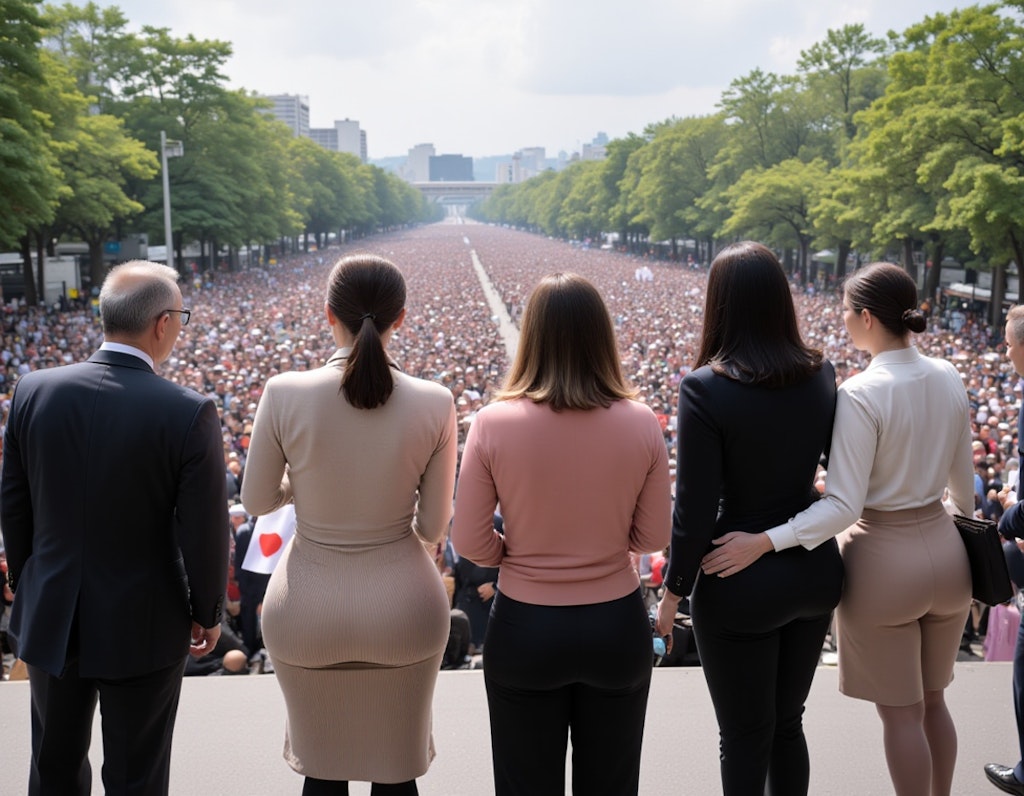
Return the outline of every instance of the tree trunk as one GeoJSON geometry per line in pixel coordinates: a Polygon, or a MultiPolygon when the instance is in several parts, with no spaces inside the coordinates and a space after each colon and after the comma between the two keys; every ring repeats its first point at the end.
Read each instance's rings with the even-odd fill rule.
{"type": "Polygon", "coordinates": [[[800,276],[800,284],[805,287],[808,283],[809,278],[810,242],[810,238],[801,235],[800,240],[799,260],[800,276]]]}
{"type": "Polygon", "coordinates": [[[929,314],[933,314],[937,305],[937,295],[940,284],[945,245],[943,240],[940,238],[936,240],[932,249],[932,263],[931,268],[927,269],[925,280],[924,299],[927,300],[930,310],[929,314]]]}
{"type": "Polygon", "coordinates": [[[913,257],[913,242],[911,238],[907,237],[902,240],[903,258],[903,267],[915,282],[917,282],[917,269],[913,257]]]}
{"type": "Polygon", "coordinates": [[[846,266],[851,248],[851,241],[840,241],[837,247],[836,260],[834,272],[837,288],[842,282],[846,275],[846,266]]]}
{"type": "Polygon", "coordinates": [[[1000,260],[997,264],[992,275],[991,298],[989,321],[993,328],[997,329],[1003,324],[1003,302],[1006,291],[1006,263],[1000,260]]]}
{"type": "MultiPolygon", "coordinates": [[[[177,237],[177,243],[171,247],[173,250],[173,257],[171,252],[168,252],[168,256],[172,258],[166,263],[174,268],[182,275],[187,275],[183,253],[183,236],[180,232],[177,237]]],[[[172,231],[172,244],[176,236],[172,231]]]]}
{"type": "Polygon", "coordinates": [[[791,276],[795,276],[797,269],[797,265],[794,261],[793,250],[787,247],[783,251],[782,263],[787,274],[791,276]]]}
{"type": "Polygon", "coordinates": [[[99,236],[92,236],[88,241],[90,269],[91,286],[98,289],[102,286],[106,273],[106,268],[103,259],[103,239],[99,236]]]}
{"type": "MultiPolygon", "coordinates": [[[[993,299],[992,324],[997,330],[1002,323],[1002,302],[1005,295],[1006,281],[1006,263],[997,264],[996,273],[993,278],[993,299]],[[999,288],[998,294],[999,304],[995,304],[996,296],[996,280],[997,276],[999,288]]],[[[1019,275],[1024,274],[1024,243],[1012,231],[1008,233],[1011,246],[1014,253],[1014,260],[1019,275]]],[[[1020,293],[1020,285],[1017,292],[1020,293]]],[[[1020,296],[1017,301],[1020,302],[1020,296]]]]}
{"type": "Polygon", "coordinates": [[[22,258],[22,267],[25,295],[25,301],[28,306],[35,307],[38,303],[38,296],[32,264],[30,237],[26,234],[21,237],[19,241],[22,258]]]}
{"type": "Polygon", "coordinates": [[[45,238],[44,230],[36,230],[36,237],[37,277],[36,283],[43,301],[46,302],[46,291],[45,268],[46,257],[45,238]]]}

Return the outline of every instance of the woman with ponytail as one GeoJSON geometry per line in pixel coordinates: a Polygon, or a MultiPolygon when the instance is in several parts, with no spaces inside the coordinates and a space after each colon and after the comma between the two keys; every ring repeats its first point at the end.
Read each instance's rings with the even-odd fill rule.
{"type": "Polygon", "coordinates": [[[303,795],[347,794],[349,780],[372,782],[372,796],[417,794],[416,778],[425,773],[434,754],[431,726],[431,698],[450,628],[449,602],[442,580],[424,544],[435,545],[445,533],[451,514],[457,447],[455,411],[451,393],[440,385],[404,375],[386,353],[387,343],[405,319],[405,281],[396,266],[379,256],[354,255],[337,262],[328,280],[325,316],[337,349],[322,369],[282,373],[268,381],[257,410],[241,496],[248,513],[264,515],[294,501],[297,531],[273,573],[262,608],[263,635],[285,698],[287,719],[284,759],[305,778],[303,795]]]}
{"type": "Polygon", "coordinates": [[[971,599],[971,577],[964,548],[952,520],[941,502],[946,487],[956,513],[973,515],[973,478],[968,400],[961,379],[951,363],[922,356],[909,340],[912,332],[924,332],[927,322],[917,306],[916,286],[906,272],[894,265],[878,262],[854,273],[845,284],[842,315],[853,346],[872,355],[868,368],[839,385],[825,497],[785,523],[757,535],[728,533],[715,540],[716,548],[702,559],[705,575],[732,576],[763,555],[797,546],[812,549],[837,535],[846,573],[844,592],[836,612],[840,691],[849,696],[874,702],[882,722],[885,753],[895,793],[940,796],[951,792],[957,747],[956,730],[943,697],[950,681],[971,599]]]}

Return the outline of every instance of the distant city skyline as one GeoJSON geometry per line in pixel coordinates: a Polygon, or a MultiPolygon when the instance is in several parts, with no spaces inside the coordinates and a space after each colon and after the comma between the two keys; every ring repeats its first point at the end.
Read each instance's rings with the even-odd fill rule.
{"type": "Polygon", "coordinates": [[[801,50],[823,39],[828,29],[859,22],[876,37],[921,21],[926,15],[969,5],[955,0],[847,0],[827,4],[814,0],[720,0],[698,3],[635,0],[626,7],[612,0],[443,0],[385,0],[327,5],[311,0],[185,0],[157,5],[146,0],[116,2],[136,31],[144,24],[169,28],[173,37],[228,40],[234,51],[225,68],[229,86],[261,94],[297,94],[309,97],[310,127],[327,128],[344,119],[357,120],[366,136],[368,159],[405,156],[417,144],[432,143],[439,154],[459,154],[477,158],[542,146],[550,157],[579,151],[601,131],[615,140],[666,118],[710,114],[729,83],[756,68],[792,75],[801,50]]]}

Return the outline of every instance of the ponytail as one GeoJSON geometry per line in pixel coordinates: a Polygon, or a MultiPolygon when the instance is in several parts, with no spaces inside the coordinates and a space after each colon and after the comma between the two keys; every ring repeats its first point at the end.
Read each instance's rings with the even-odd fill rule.
{"type": "Polygon", "coordinates": [[[372,409],[386,403],[394,389],[394,383],[389,360],[386,354],[380,334],[376,327],[374,314],[367,313],[362,316],[362,321],[350,352],[341,385],[341,388],[351,406],[362,409],[372,409]]]}
{"type": "Polygon", "coordinates": [[[350,404],[358,409],[373,409],[386,403],[394,389],[394,379],[381,335],[395,324],[404,309],[406,294],[404,278],[396,266],[384,258],[372,255],[353,255],[341,259],[334,267],[328,280],[327,301],[332,313],[355,337],[341,383],[341,390],[350,404]]]}

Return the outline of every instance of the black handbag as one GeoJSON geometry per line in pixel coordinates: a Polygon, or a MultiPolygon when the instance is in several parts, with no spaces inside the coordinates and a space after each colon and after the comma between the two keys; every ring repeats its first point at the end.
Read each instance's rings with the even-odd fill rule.
{"type": "Polygon", "coordinates": [[[970,566],[973,598],[991,606],[1006,602],[1014,596],[996,523],[990,520],[975,519],[955,514],[953,520],[965,546],[970,566]]]}

